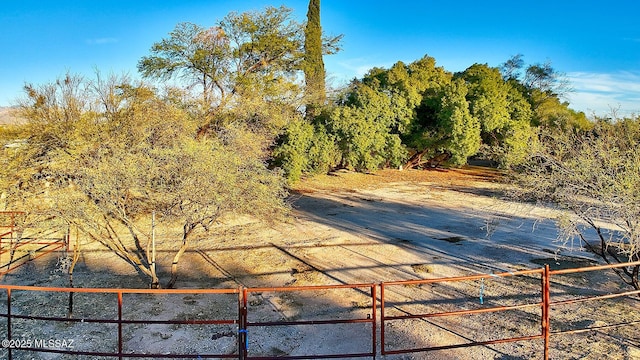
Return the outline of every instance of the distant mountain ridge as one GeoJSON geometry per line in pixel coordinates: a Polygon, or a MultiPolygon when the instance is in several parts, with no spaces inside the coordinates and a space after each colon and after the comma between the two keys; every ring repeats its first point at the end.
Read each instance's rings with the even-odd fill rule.
{"type": "Polygon", "coordinates": [[[12,115],[11,112],[14,109],[10,107],[0,107],[0,125],[14,124],[23,122],[25,122],[20,119],[12,115]]]}

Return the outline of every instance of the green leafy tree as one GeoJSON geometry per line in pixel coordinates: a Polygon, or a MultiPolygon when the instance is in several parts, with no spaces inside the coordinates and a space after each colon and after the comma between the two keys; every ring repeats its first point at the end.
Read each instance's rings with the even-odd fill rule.
{"type": "MultiPolygon", "coordinates": [[[[261,12],[230,13],[213,28],[205,28],[187,23],[178,24],[166,39],[154,44],[151,49],[151,55],[143,57],[138,64],[138,69],[144,77],[161,80],[176,78],[182,79],[185,90],[197,85],[202,91],[202,109],[207,115],[200,129],[200,134],[217,131],[236,119],[227,115],[230,109],[237,109],[239,104],[253,103],[255,108],[266,107],[271,108],[283,106],[298,107],[300,90],[296,78],[303,59],[303,29],[301,24],[292,19],[292,10],[285,7],[268,7],[261,12]]],[[[260,116],[262,120],[268,120],[270,116],[260,116]]]]}
{"type": "MultiPolygon", "coordinates": [[[[435,60],[427,56],[408,65],[398,62],[389,69],[373,68],[360,82],[356,82],[341,104],[367,113],[352,116],[362,119],[367,118],[375,125],[366,127],[370,135],[363,135],[371,139],[376,139],[375,144],[381,145],[383,138],[385,146],[370,151],[379,157],[378,166],[394,166],[404,165],[408,167],[417,165],[425,153],[431,152],[429,135],[435,123],[435,116],[428,111],[424,111],[424,104],[428,99],[439,96],[441,88],[450,81],[451,75],[442,69],[435,66],[435,60]],[[407,155],[411,156],[407,163],[407,155]]],[[[357,134],[365,134],[362,130],[358,129],[357,134]]],[[[354,148],[346,148],[350,151],[354,148]]]]}
{"type": "Polygon", "coordinates": [[[305,53],[304,69],[307,101],[306,110],[306,118],[311,119],[317,115],[317,108],[325,104],[326,100],[325,67],[324,69],[323,55],[322,32],[320,18],[320,0],[310,0],[307,15],[307,23],[305,29],[305,41],[304,45],[305,53]]]}
{"type": "Polygon", "coordinates": [[[233,50],[231,54],[233,74],[237,83],[242,84],[246,77],[260,76],[268,80],[282,76],[291,75],[299,69],[303,56],[303,29],[301,24],[292,19],[292,10],[282,6],[278,8],[268,7],[263,12],[247,12],[240,14],[232,12],[219,22],[219,26],[224,30],[233,50]]]}
{"type": "Polygon", "coordinates": [[[453,79],[448,83],[439,85],[440,89],[435,93],[431,94],[423,99],[423,103],[420,108],[420,116],[422,121],[426,121],[420,131],[412,134],[411,142],[418,151],[412,156],[407,165],[408,168],[426,165],[431,166],[439,166],[445,163],[456,165],[466,164],[468,157],[473,155],[478,151],[481,142],[479,121],[471,115],[466,97],[468,90],[463,80],[453,79]]]}
{"type": "Polygon", "coordinates": [[[505,84],[507,93],[506,96],[507,103],[508,119],[491,132],[483,134],[484,143],[480,151],[482,156],[491,160],[503,167],[507,168],[518,165],[528,156],[529,149],[532,143],[536,142],[536,129],[532,126],[533,112],[529,102],[521,90],[521,87],[516,80],[510,79],[505,84]]]}
{"type": "Polygon", "coordinates": [[[481,142],[481,125],[479,120],[471,114],[467,100],[466,101],[467,89],[465,83],[459,80],[453,80],[450,86],[444,88],[444,93],[440,100],[441,104],[438,114],[438,124],[440,136],[442,139],[438,147],[440,151],[451,155],[451,163],[455,165],[462,165],[467,163],[467,159],[478,152],[481,142]]]}
{"type": "Polygon", "coordinates": [[[27,98],[21,105],[21,115],[29,121],[24,130],[25,143],[4,157],[5,166],[0,171],[7,204],[10,208],[25,210],[31,218],[44,219],[54,217],[76,226],[84,234],[112,251],[149,279],[152,286],[158,286],[160,280],[149,249],[150,237],[144,229],[152,212],[156,212],[165,226],[182,228],[181,235],[158,245],[175,252],[171,263],[171,276],[164,286],[173,287],[177,279],[179,261],[192,242],[197,229],[207,230],[221,215],[239,213],[270,217],[285,209],[283,199],[285,195],[283,179],[279,173],[265,168],[264,140],[260,134],[247,128],[244,123],[231,125],[215,136],[196,138],[199,121],[173,101],[158,96],[154,90],[144,85],[135,85],[124,79],[87,81],[71,75],[52,84],[40,87],[26,86],[27,98]]]}
{"type": "Polygon", "coordinates": [[[521,164],[528,156],[531,148],[537,141],[537,132],[535,127],[531,126],[532,116],[532,111],[529,103],[524,97],[522,93],[508,83],[509,87],[509,91],[507,96],[510,119],[504,126],[493,134],[494,138],[498,142],[493,147],[487,147],[483,154],[505,168],[509,168],[521,164]]]}
{"type": "Polygon", "coordinates": [[[340,154],[336,142],[335,137],[329,134],[324,126],[319,123],[313,124],[305,119],[298,117],[289,123],[273,152],[274,164],[283,169],[287,177],[290,182],[295,182],[299,180],[306,174],[310,175],[328,172],[339,164],[340,158],[340,154]]]}
{"type": "Polygon", "coordinates": [[[290,181],[296,181],[304,174],[312,174],[320,172],[327,172],[338,164],[338,154],[334,136],[329,134],[325,125],[327,116],[331,112],[331,108],[327,102],[325,74],[323,55],[337,52],[342,36],[324,37],[322,33],[320,19],[320,0],[310,0],[307,15],[307,22],[305,27],[304,58],[302,65],[305,82],[304,96],[305,104],[305,121],[293,120],[279,140],[277,145],[274,149],[274,164],[283,168],[290,181]]]}
{"type": "Polygon", "coordinates": [[[199,86],[202,91],[202,101],[210,104],[213,100],[214,92],[218,91],[218,97],[224,99],[230,90],[229,75],[231,47],[223,29],[219,27],[204,28],[191,23],[179,23],[173,31],[169,33],[170,37],[152,45],[151,49],[152,55],[143,57],[138,64],[138,69],[144,77],[167,80],[175,77],[184,80],[187,87],[199,86]]]}
{"type": "MultiPolygon", "coordinates": [[[[410,75],[406,88],[410,99],[413,115],[403,135],[403,141],[410,150],[411,155],[405,164],[405,168],[420,167],[425,165],[434,166],[445,164],[453,155],[449,152],[445,143],[451,134],[446,134],[441,127],[443,121],[450,121],[440,112],[444,109],[442,101],[446,89],[452,90],[452,74],[440,67],[436,67],[435,58],[426,56],[419,60],[409,64],[408,69],[410,75]]],[[[450,102],[446,107],[451,111],[454,104],[450,102]]],[[[466,105],[461,111],[468,113],[468,106],[466,105]]],[[[457,90],[463,90],[466,96],[466,87],[457,90]]]]}
{"type": "Polygon", "coordinates": [[[486,65],[474,64],[459,76],[465,80],[470,89],[467,97],[473,116],[477,117],[481,124],[483,145],[481,151],[483,156],[490,159],[503,166],[508,167],[516,165],[526,157],[528,148],[535,139],[535,131],[531,126],[534,114],[529,101],[526,88],[514,77],[519,75],[519,67],[523,65],[520,56],[515,56],[503,68],[506,74],[501,74],[498,68],[492,68],[486,65]]]}
{"type": "Polygon", "coordinates": [[[399,134],[406,129],[413,113],[407,102],[406,96],[396,84],[407,81],[407,73],[404,64],[398,63],[389,71],[382,69],[374,69],[361,81],[354,81],[342,95],[334,109],[328,109],[314,118],[312,122],[291,124],[291,128],[287,130],[281,144],[275,149],[276,164],[284,168],[292,181],[307,173],[325,172],[336,167],[342,167],[365,171],[371,171],[384,166],[400,166],[407,155],[399,134]]]}
{"type": "Polygon", "coordinates": [[[553,68],[550,62],[530,65],[526,67],[521,55],[516,55],[503,64],[501,68],[503,76],[512,87],[518,90],[529,103],[531,110],[531,125],[536,126],[543,126],[558,127],[564,129],[572,128],[586,130],[591,127],[591,123],[583,112],[578,112],[569,108],[569,103],[561,100],[572,90],[569,82],[564,75],[553,68]]]}
{"type": "Polygon", "coordinates": [[[371,171],[384,166],[400,166],[399,159],[403,159],[405,151],[398,134],[391,131],[398,126],[398,114],[394,112],[393,97],[380,90],[380,81],[376,79],[368,79],[364,82],[355,81],[342,103],[331,113],[326,125],[329,133],[334,135],[341,153],[340,166],[361,171],[371,171]]]}
{"type": "MultiPolygon", "coordinates": [[[[483,134],[491,136],[494,131],[503,127],[511,119],[509,111],[507,98],[509,90],[497,68],[492,68],[486,65],[475,64],[468,68],[461,74],[461,78],[465,80],[469,89],[467,97],[472,115],[480,121],[482,128],[483,134]]],[[[485,142],[492,140],[485,138],[485,142]]]]}
{"type": "Polygon", "coordinates": [[[561,101],[558,97],[549,96],[546,94],[534,89],[531,93],[531,99],[535,104],[534,113],[532,121],[534,125],[538,126],[551,127],[569,130],[570,129],[587,130],[591,128],[593,124],[589,121],[584,113],[573,110],[569,108],[569,103],[561,101]]]}

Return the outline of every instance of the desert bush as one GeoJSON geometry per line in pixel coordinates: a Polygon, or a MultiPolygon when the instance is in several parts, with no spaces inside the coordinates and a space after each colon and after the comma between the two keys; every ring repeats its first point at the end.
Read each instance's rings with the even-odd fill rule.
{"type": "MultiPolygon", "coordinates": [[[[569,211],[574,216],[563,216],[557,220],[566,243],[578,237],[582,244],[609,263],[631,262],[640,260],[640,154],[637,150],[637,145],[640,140],[640,119],[636,117],[612,122],[600,121],[589,131],[572,130],[564,131],[557,128],[543,129],[540,134],[540,142],[532,146],[530,155],[514,178],[518,186],[516,193],[520,199],[534,199],[569,211]]],[[[625,282],[639,289],[638,277],[640,266],[621,268],[618,273],[625,282]]]]}

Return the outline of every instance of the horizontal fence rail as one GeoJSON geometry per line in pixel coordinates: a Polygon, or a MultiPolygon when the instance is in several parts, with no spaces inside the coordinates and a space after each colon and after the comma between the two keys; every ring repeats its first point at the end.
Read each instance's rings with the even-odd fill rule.
{"type": "Polygon", "coordinates": [[[640,321],[629,321],[622,323],[585,327],[577,329],[552,331],[551,324],[551,308],[576,303],[640,295],[640,290],[630,291],[558,301],[551,301],[552,285],[552,277],[555,276],[620,268],[640,266],[640,261],[636,262],[587,267],[574,269],[551,270],[547,264],[543,269],[530,270],[497,274],[487,274],[459,277],[418,280],[384,282],[380,284],[381,299],[380,304],[380,321],[381,355],[403,354],[482,346],[512,342],[544,339],[543,356],[545,360],[549,358],[549,348],[552,336],[563,334],[573,334],[625,326],[637,326],[640,321]],[[394,287],[419,286],[423,285],[475,281],[481,280],[479,296],[481,305],[483,301],[484,279],[491,279],[524,276],[535,275],[539,276],[540,288],[537,302],[505,306],[496,306],[473,309],[412,314],[405,311],[404,315],[390,316],[386,314],[387,310],[388,291],[394,287]],[[470,338],[468,342],[462,343],[416,347],[408,347],[400,349],[388,349],[386,340],[388,324],[392,322],[413,319],[428,321],[433,318],[468,316],[489,313],[526,309],[527,308],[540,308],[539,324],[540,332],[530,335],[506,337],[484,341],[475,341],[470,338]]]}
{"type": "MultiPolygon", "coordinates": [[[[640,295],[640,290],[634,290],[610,294],[580,297],[567,300],[549,301],[549,306],[555,308],[567,305],[595,301],[638,295],[640,295]]],[[[583,268],[554,270],[548,272],[550,276],[556,276],[598,271],[613,269],[624,267],[629,267],[640,266],[640,262],[635,262],[635,263],[603,265],[583,268]]],[[[598,330],[614,328],[625,326],[640,325],[640,320],[588,327],[578,329],[550,331],[549,335],[571,334],[575,334],[598,330]]],[[[638,337],[640,340],[640,335],[638,337]]]]}
{"type": "MultiPolygon", "coordinates": [[[[12,359],[14,353],[49,353],[120,358],[197,358],[266,359],[273,358],[300,359],[351,358],[436,351],[527,341],[539,341],[544,348],[540,351],[545,360],[549,358],[549,347],[554,336],[600,330],[606,328],[639,325],[640,321],[582,327],[565,330],[551,328],[552,309],[572,304],[639,295],[640,291],[626,291],[565,299],[554,299],[554,277],[625,267],[640,266],[640,262],[551,271],[548,265],[543,268],[513,272],[432,279],[385,282],[372,284],[250,288],[240,287],[233,289],[144,289],[64,288],[0,285],[0,302],[6,302],[0,317],[6,320],[2,341],[2,358],[12,359]],[[412,339],[400,339],[400,346],[389,343],[394,324],[415,321],[442,331],[447,331],[437,321],[480,316],[513,313],[524,325],[525,333],[509,335],[491,328],[476,339],[470,328],[458,336],[466,341],[435,343],[431,346],[412,346],[412,339]],[[162,331],[188,326],[201,328],[209,339],[227,339],[225,351],[191,348],[185,353],[148,349],[138,332],[148,326],[162,336],[162,331]],[[261,347],[267,337],[294,333],[296,342],[306,344],[311,353],[301,353],[300,349],[286,353],[270,354],[261,347]],[[52,339],[51,335],[75,326],[94,327],[102,336],[101,342],[69,347],[73,333],[66,339],[52,339]],[[195,314],[185,313],[178,309],[165,307],[174,303],[166,301],[176,296],[186,304],[199,304],[211,313],[195,314]],[[321,340],[329,337],[339,342],[359,341],[363,351],[345,351],[321,340]],[[66,299],[76,296],[76,304],[84,304],[86,308],[67,313],[66,299]],[[40,337],[29,340],[20,331],[41,331],[40,337]],[[340,325],[342,332],[348,326],[348,334],[338,334],[335,325],[340,325]],[[524,291],[511,285],[514,281],[522,282],[524,291]],[[500,289],[501,296],[493,295],[489,288],[500,289]],[[376,348],[380,340],[380,353],[376,348]]],[[[402,327],[404,337],[429,335],[421,327],[402,327]]],[[[479,328],[486,328],[480,319],[479,328]]]]}
{"type": "Polygon", "coordinates": [[[0,276],[6,274],[15,269],[27,263],[28,261],[37,259],[55,251],[63,249],[69,251],[69,235],[68,230],[64,236],[55,232],[33,234],[30,236],[23,236],[22,232],[18,223],[20,218],[25,216],[25,212],[15,211],[0,211],[0,276]]]}
{"type": "Polygon", "coordinates": [[[56,251],[63,249],[68,250],[68,236],[28,237],[23,237],[17,238],[15,231],[0,234],[0,275],[4,275],[17,268],[25,264],[29,261],[34,260],[56,251]]]}
{"type": "MultiPolygon", "coordinates": [[[[269,329],[277,327],[308,326],[329,326],[339,324],[369,324],[371,328],[368,331],[371,337],[369,351],[344,353],[334,353],[290,355],[289,356],[279,355],[278,358],[289,359],[307,359],[348,358],[366,357],[375,358],[377,337],[376,332],[376,284],[356,284],[354,285],[312,286],[294,287],[250,288],[244,289],[242,314],[244,314],[245,321],[242,325],[243,332],[240,339],[246,344],[243,351],[246,359],[270,359],[275,357],[271,354],[257,355],[251,355],[248,350],[250,332],[249,328],[263,327],[269,329]],[[340,314],[322,314],[318,317],[308,319],[252,321],[250,315],[250,307],[249,299],[253,294],[262,297],[269,293],[273,294],[278,293],[283,294],[290,293],[307,294],[306,299],[301,297],[301,301],[318,300],[318,293],[327,290],[340,291],[343,298],[349,302],[340,314]],[[363,303],[357,306],[368,310],[364,315],[362,311],[349,309],[349,304],[353,306],[350,300],[356,297],[368,299],[368,304],[363,303]],[[361,314],[353,314],[355,312],[361,314]]],[[[358,334],[351,331],[348,338],[343,338],[344,342],[368,336],[366,334],[358,334]]],[[[316,310],[321,309],[325,304],[321,302],[313,305],[316,310]]],[[[310,340],[317,342],[317,338],[310,340]]]]}
{"type": "MultiPolygon", "coordinates": [[[[240,306],[239,289],[121,289],[99,288],[59,288],[0,285],[6,292],[6,313],[0,313],[0,317],[6,318],[6,337],[3,341],[3,347],[7,352],[7,358],[12,360],[13,352],[21,351],[109,357],[120,358],[211,358],[238,358],[238,354],[212,353],[183,354],[179,353],[142,353],[124,349],[123,331],[126,326],[145,325],[232,325],[236,327],[235,336],[240,319],[238,312],[233,317],[210,319],[169,319],[165,320],[135,319],[135,311],[131,314],[133,318],[128,318],[122,314],[126,307],[125,298],[140,295],[162,296],[173,295],[235,295],[233,308],[237,310],[240,306]],[[115,310],[111,317],[93,318],[43,315],[15,314],[12,305],[16,293],[20,291],[59,294],[68,294],[76,296],[80,294],[101,294],[110,297],[115,310]],[[110,348],[110,351],[97,351],[86,349],[76,349],[71,339],[53,338],[44,337],[33,339],[21,337],[15,337],[13,333],[13,325],[16,320],[59,323],[68,326],[75,323],[90,324],[106,324],[114,334],[110,338],[115,344],[100,344],[102,348],[110,348]]],[[[132,301],[130,307],[141,306],[139,302],[132,301]]],[[[106,336],[101,340],[107,340],[106,336]]]]}
{"type": "Polygon", "coordinates": [[[545,269],[495,274],[489,274],[435,279],[402,281],[384,282],[380,284],[381,298],[381,354],[386,355],[401,354],[442,350],[520,341],[542,339],[545,334],[545,328],[541,324],[540,333],[531,335],[496,339],[484,341],[471,341],[463,343],[424,347],[389,350],[385,341],[386,334],[385,329],[386,324],[392,321],[399,321],[411,319],[427,319],[465,316],[531,308],[539,308],[543,315],[545,311],[545,302],[541,299],[534,303],[525,303],[506,306],[494,306],[471,309],[459,309],[452,311],[413,314],[403,311],[406,315],[390,316],[386,315],[386,294],[395,287],[417,286],[424,285],[476,281],[481,280],[484,287],[484,280],[488,278],[495,278],[514,277],[528,275],[536,275],[540,277],[541,293],[543,292],[545,269]]]}

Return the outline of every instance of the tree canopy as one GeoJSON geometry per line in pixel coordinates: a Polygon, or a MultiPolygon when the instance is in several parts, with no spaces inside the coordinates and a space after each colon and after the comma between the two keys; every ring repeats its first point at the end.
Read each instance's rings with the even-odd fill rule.
{"type": "Polygon", "coordinates": [[[483,157],[503,167],[516,166],[525,159],[529,146],[536,141],[536,127],[549,125],[565,128],[589,128],[585,115],[568,109],[568,103],[560,101],[560,95],[566,88],[560,74],[548,64],[529,65],[523,72],[524,62],[521,55],[510,59],[500,68],[476,63],[462,72],[454,74],[436,66],[435,58],[425,56],[409,64],[398,62],[388,69],[372,68],[360,79],[354,79],[322,114],[316,114],[307,125],[293,124],[276,147],[276,164],[283,166],[290,179],[298,179],[303,175],[340,167],[364,171],[370,171],[383,167],[457,166],[466,164],[470,157],[483,157]],[[311,159],[311,147],[328,151],[332,155],[311,159]],[[306,128],[303,138],[321,139],[322,147],[314,140],[299,142],[293,134],[306,128]]]}
{"type": "MultiPolygon", "coordinates": [[[[532,147],[529,155],[514,176],[518,198],[533,199],[570,211],[574,216],[563,216],[557,219],[566,241],[579,237],[584,246],[610,263],[634,262],[640,260],[640,157],[636,147],[640,139],[640,117],[623,119],[611,124],[605,121],[598,121],[591,130],[566,131],[558,128],[547,128],[541,132],[540,143],[532,147]]],[[[639,276],[640,266],[621,268],[617,273],[629,284],[640,290],[639,276]]]]}
{"type": "Polygon", "coordinates": [[[322,32],[320,18],[320,0],[310,0],[307,15],[307,22],[305,28],[305,37],[304,48],[305,52],[303,69],[305,75],[306,95],[307,99],[306,110],[306,118],[312,118],[317,115],[317,109],[325,104],[326,100],[326,92],[325,71],[323,57],[322,32]]]}
{"type": "Polygon", "coordinates": [[[249,102],[255,104],[259,99],[267,107],[274,103],[287,103],[294,108],[299,106],[297,96],[300,90],[295,77],[302,64],[304,36],[302,25],[292,19],[292,10],[285,7],[268,7],[261,12],[230,13],[215,26],[207,28],[189,23],[181,23],[164,39],[154,44],[151,49],[151,55],[143,57],[138,64],[138,68],[143,77],[160,80],[177,79],[184,90],[200,89],[201,93],[200,106],[208,115],[208,122],[201,125],[201,133],[215,129],[217,124],[228,119],[225,115],[226,111],[237,108],[240,103],[249,102]]]}
{"type": "Polygon", "coordinates": [[[29,121],[21,135],[25,140],[23,144],[3,157],[6,165],[0,171],[7,207],[23,209],[33,216],[44,218],[55,217],[75,226],[84,234],[104,245],[149,278],[152,284],[157,285],[159,280],[148,251],[149,236],[143,225],[152,211],[157,213],[166,226],[178,224],[182,229],[182,237],[174,240],[180,243],[172,264],[172,277],[166,284],[169,288],[175,284],[178,260],[187,248],[193,231],[199,227],[206,229],[223,214],[234,213],[271,216],[285,209],[283,180],[280,173],[266,168],[260,135],[241,125],[226,127],[224,136],[196,138],[199,120],[170,100],[161,96],[144,84],[133,84],[125,79],[116,79],[88,81],[76,76],[68,75],[54,84],[37,87],[27,85],[28,97],[21,106],[21,115],[29,121]]]}

